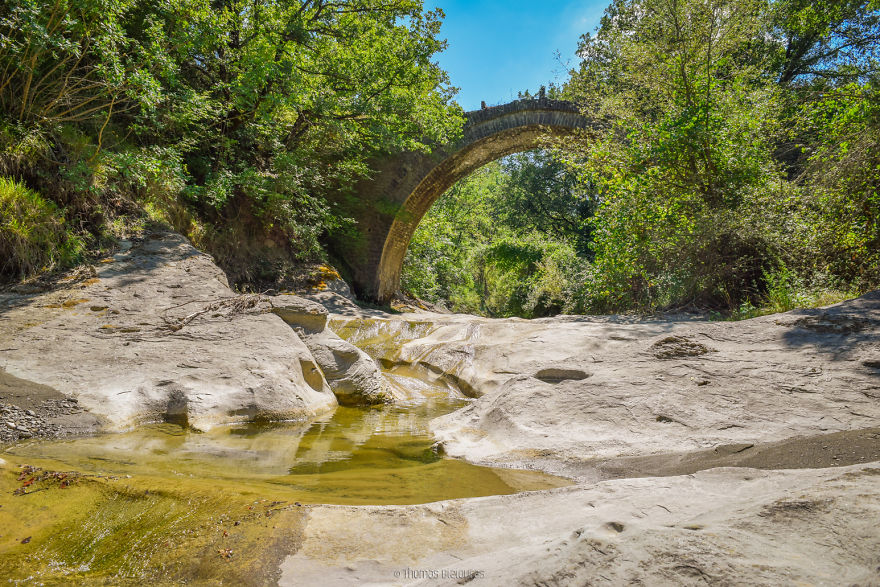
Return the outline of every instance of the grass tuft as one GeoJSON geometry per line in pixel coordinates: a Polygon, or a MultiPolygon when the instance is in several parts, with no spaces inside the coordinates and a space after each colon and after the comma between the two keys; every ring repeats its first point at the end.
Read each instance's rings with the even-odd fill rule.
{"type": "Polygon", "coordinates": [[[10,178],[0,177],[0,280],[8,281],[28,278],[38,273],[70,266],[81,258],[85,243],[66,225],[63,212],[52,202],[10,178]]]}

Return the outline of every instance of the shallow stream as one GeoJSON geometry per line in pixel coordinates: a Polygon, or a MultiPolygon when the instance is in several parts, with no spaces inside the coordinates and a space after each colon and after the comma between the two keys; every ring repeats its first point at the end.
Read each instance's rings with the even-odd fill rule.
{"type": "Polygon", "coordinates": [[[206,432],[193,432],[172,424],[147,425],[127,433],[52,441],[34,441],[13,446],[4,455],[5,460],[64,470],[129,479],[135,476],[163,477],[184,485],[188,479],[211,482],[222,488],[238,484],[289,491],[290,499],[310,503],[347,504],[414,504],[454,498],[502,494],[560,486],[563,480],[536,472],[489,468],[446,457],[435,447],[428,429],[429,420],[461,406],[466,400],[445,396],[416,399],[405,404],[378,408],[338,407],[332,415],[309,423],[247,424],[219,427],[206,432]]]}
{"type": "Polygon", "coordinates": [[[406,390],[409,400],[393,406],[362,408],[340,406],[333,414],[308,423],[244,424],[197,432],[171,424],[153,424],[125,433],[50,441],[37,440],[15,445],[0,454],[7,464],[0,472],[0,576],[27,583],[105,582],[118,583],[216,582],[249,583],[248,577],[262,576],[285,555],[296,551],[298,537],[312,504],[365,505],[416,504],[448,499],[513,493],[568,485],[570,481],[538,472],[482,467],[441,455],[429,431],[429,420],[466,405],[469,400],[441,382],[432,382],[400,367],[386,373],[391,384],[406,390]]]}

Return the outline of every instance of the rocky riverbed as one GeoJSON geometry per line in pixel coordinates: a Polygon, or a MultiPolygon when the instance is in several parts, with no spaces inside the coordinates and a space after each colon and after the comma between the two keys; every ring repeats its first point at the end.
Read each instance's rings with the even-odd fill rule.
{"type": "MultiPolygon", "coordinates": [[[[224,578],[261,584],[699,584],[753,584],[880,585],[880,361],[880,291],[833,306],[735,322],[571,316],[528,321],[426,313],[394,315],[363,309],[333,290],[308,296],[236,296],[219,270],[178,235],[158,232],[140,242],[128,243],[91,274],[42,293],[3,293],[0,308],[0,443],[37,436],[127,429],[146,422],[169,421],[204,430],[234,422],[313,419],[334,410],[337,403],[365,405],[409,400],[403,380],[421,379],[472,399],[466,406],[430,423],[439,451],[482,465],[543,471],[567,477],[576,484],[560,489],[402,506],[278,506],[280,523],[248,527],[247,565],[202,548],[198,565],[175,558],[188,579],[224,578]],[[260,542],[274,545],[261,555],[260,542]]],[[[133,577],[165,582],[185,575],[166,574],[169,552],[149,554],[133,577]]],[[[0,538],[0,559],[21,561],[29,546],[0,538]]],[[[136,477],[113,491],[142,491],[153,483],[136,477]]],[[[7,465],[3,487],[16,487],[17,472],[7,465]]],[[[206,492],[205,516],[223,504],[206,492]]],[[[19,503],[2,496],[0,516],[19,503]]],[[[234,507],[245,506],[249,494],[242,489],[234,507]]],[[[188,499],[169,490],[164,499],[188,499]]]]}
{"type": "Polygon", "coordinates": [[[77,398],[66,396],[53,388],[12,376],[0,368],[0,445],[33,438],[56,438],[79,434],[97,433],[100,429],[100,420],[80,407],[77,398]]]}

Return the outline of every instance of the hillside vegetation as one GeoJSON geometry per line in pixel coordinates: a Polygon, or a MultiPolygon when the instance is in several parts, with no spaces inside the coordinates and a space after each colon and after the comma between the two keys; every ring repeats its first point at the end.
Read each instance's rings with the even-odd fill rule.
{"type": "Polygon", "coordinates": [[[452,101],[446,75],[431,59],[445,44],[437,38],[442,12],[424,10],[419,0],[281,0],[168,0],[0,0],[0,173],[15,184],[4,188],[4,201],[16,194],[24,202],[3,207],[0,250],[11,250],[9,261],[0,266],[0,278],[17,279],[36,270],[71,263],[72,256],[51,251],[58,242],[43,236],[56,228],[34,229],[23,239],[12,223],[38,223],[43,216],[41,199],[58,205],[56,222],[92,251],[154,219],[169,223],[214,255],[236,282],[269,279],[324,255],[319,239],[329,231],[352,229],[329,202],[328,196],[367,172],[364,162],[375,151],[422,148],[426,142],[454,137],[461,125],[460,110],[452,101]],[[19,218],[8,207],[32,210],[19,218]]]}
{"type": "MultiPolygon", "coordinates": [[[[412,242],[402,281],[406,292],[459,310],[496,316],[696,308],[739,317],[836,300],[880,285],[880,4],[875,0],[816,3],[803,0],[612,0],[597,31],[582,36],[576,68],[550,96],[578,102],[586,115],[607,121],[606,128],[547,144],[544,150],[505,158],[464,180],[434,206],[412,242]]],[[[426,10],[420,0],[167,0],[0,0],[0,281],[11,282],[103,255],[114,241],[157,221],[173,227],[214,256],[235,283],[244,288],[282,282],[312,263],[326,260],[325,240],[357,242],[359,226],[344,214],[353,182],[368,175],[371,156],[456,140],[464,121],[447,76],[433,59],[446,43],[440,38],[441,10],[426,10]]]]}
{"type": "Polygon", "coordinates": [[[431,210],[415,237],[403,283],[416,295],[459,309],[499,315],[537,316],[559,311],[590,312],[695,308],[741,317],[830,302],[880,285],[880,12],[880,3],[858,0],[818,3],[801,0],[614,0],[596,32],[581,38],[579,66],[553,95],[580,102],[586,115],[608,120],[608,129],[548,146],[550,155],[514,159],[462,182],[431,210]]]}

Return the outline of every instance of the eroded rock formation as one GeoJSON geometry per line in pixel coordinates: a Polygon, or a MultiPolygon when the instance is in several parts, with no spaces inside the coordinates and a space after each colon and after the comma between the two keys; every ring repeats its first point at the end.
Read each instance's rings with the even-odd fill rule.
{"type": "Polygon", "coordinates": [[[297,296],[279,296],[274,302],[274,312],[295,329],[312,354],[340,403],[349,405],[386,403],[393,400],[393,395],[374,360],[362,350],[339,337],[327,327],[328,311],[319,303],[297,296]]]}
{"type": "Polygon", "coordinates": [[[0,366],[10,375],[54,388],[103,420],[108,429],[123,429],[142,422],[172,420],[199,428],[240,420],[305,419],[333,409],[337,401],[306,346],[280,318],[255,306],[258,300],[243,299],[230,290],[225,276],[209,257],[196,250],[183,236],[168,232],[158,232],[97,264],[93,277],[39,295],[4,294],[0,314],[0,366]]]}

